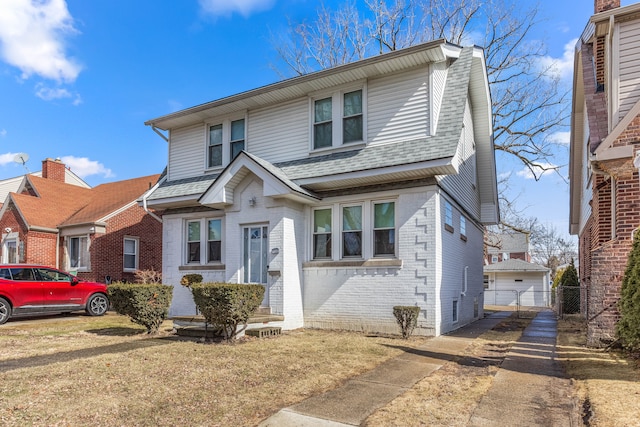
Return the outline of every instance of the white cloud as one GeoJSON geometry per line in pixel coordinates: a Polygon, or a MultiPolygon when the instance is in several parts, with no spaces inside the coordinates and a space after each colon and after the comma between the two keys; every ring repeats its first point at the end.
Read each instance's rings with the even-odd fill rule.
{"type": "Polygon", "coordinates": [[[200,7],[205,14],[216,16],[228,16],[235,12],[240,14],[245,17],[249,16],[251,13],[260,11],[267,10],[274,4],[275,0],[199,0],[200,7]]]}
{"type": "Polygon", "coordinates": [[[569,144],[570,142],[570,134],[569,130],[564,132],[556,132],[552,134],[548,137],[548,140],[553,143],[564,144],[569,144]]]}
{"type": "Polygon", "coordinates": [[[538,178],[555,173],[559,166],[553,164],[547,163],[540,163],[534,166],[534,172],[533,172],[528,168],[526,167],[516,172],[516,176],[522,177],[526,179],[534,179],[538,178]],[[535,177],[534,175],[535,171],[535,177]]]}
{"type": "Polygon", "coordinates": [[[17,153],[13,153],[9,152],[9,153],[0,154],[0,166],[4,166],[6,165],[14,162],[14,159],[17,153]]]}
{"type": "Polygon", "coordinates": [[[82,100],[79,94],[71,92],[65,88],[60,87],[52,88],[48,87],[41,83],[40,83],[35,86],[36,96],[46,101],[50,101],[60,99],[73,98],[72,104],[77,106],[81,104],[82,100]]]}
{"type": "Polygon", "coordinates": [[[577,42],[577,37],[565,44],[563,54],[561,58],[554,58],[550,56],[546,56],[541,59],[540,66],[545,70],[549,70],[552,76],[565,80],[571,80],[573,73],[574,58],[575,46],[577,42]]]}
{"type": "Polygon", "coordinates": [[[8,134],[7,133],[6,129],[2,128],[4,129],[0,129],[0,137],[4,137],[8,134]]]}
{"type": "Polygon", "coordinates": [[[91,160],[85,157],[63,156],[61,159],[64,164],[71,169],[71,171],[83,179],[88,176],[93,175],[101,175],[106,178],[114,177],[114,175],[111,170],[107,168],[102,164],[97,161],[91,160]]]}
{"type": "Polygon", "coordinates": [[[18,68],[22,71],[22,78],[26,79],[35,74],[47,79],[55,80],[59,82],[74,82],[82,68],[74,59],[67,57],[65,46],[65,37],[78,32],[73,25],[73,19],[68,10],[65,0],[2,0],[2,10],[0,14],[0,57],[9,64],[18,68]]]}

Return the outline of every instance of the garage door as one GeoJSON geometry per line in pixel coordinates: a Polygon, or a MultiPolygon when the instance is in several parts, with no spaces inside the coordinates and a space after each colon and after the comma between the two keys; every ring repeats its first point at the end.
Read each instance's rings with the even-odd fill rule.
{"type": "Polygon", "coordinates": [[[548,292],[543,291],[543,276],[533,273],[516,273],[510,274],[506,273],[504,274],[496,275],[495,296],[495,305],[516,305],[519,297],[521,306],[548,306],[548,292]]]}

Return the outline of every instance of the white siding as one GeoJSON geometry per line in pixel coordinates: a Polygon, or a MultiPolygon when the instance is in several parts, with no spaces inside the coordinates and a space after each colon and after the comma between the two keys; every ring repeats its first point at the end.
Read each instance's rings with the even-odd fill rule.
{"type": "MultiPolygon", "coordinates": [[[[591,174],[588,145],[589,143],[589,129],[588,116],[583,113],[583,132],[584,140],[581,142],[584,148],[583,151],[581,174],[579,186],[577,190],[580,192],[580,217],[579,234],[581,235],[586,224],[591,215],[591,206],[592,194],[590,178],[591,174]]],[[[586,111],[586,107],[582,111],[586,111]]]]}
{"type": "Polygon", "coordinates": [[[429,77],[428,68],[424,67],[418,69],[369,81],[367,89],[367,120],[368,126],[367,133],[368,143],[375,144],[426,137],[429,133],[429,77]]]}
{"type": "MultiPolygon", "coordinates": [[[[453,213],[453,232],[444,228],[444,220],[439,222],[441,241],[441,279],[439,298],[441,305],[441,329],[443,333],[456,329],[482,317],[483,297],[484,286],[483,281],[483,231],[476,226],[474,222],[467,220],[466,225],[466,240],[460,235],[460,213],[454,206],[453,213]],[[452,316],[452,308],[454,300],[458,302],[458,319],[455,323],[452,316]],[[474,304],[477,300],[478,306],[478,318],[474,317],[474,304]],[[465,268],[466,266],[466,293],[464,289],[465,268]]],[[[444,202],[446,198],[440,193],[439,215],[444,219],[444,202]]]]}
{"type": "Polygon", "coordinates": [[[309,99],[305,97],[295,101],[281,105],[274,106],[250,112],[248,120],[247,147],[248,151],[257,156],[273,163],[306,157],[309,151],[309,99]]]}
{"type": "Polygon", "coordinates": [[[477,188],[477,176],[476,153],[474,147],[474,132],[471,107],[467,99],[464,117],[464,128],[460,137],[456,161],[458,162],[459,172],[457,175],[449,175],[442,178],[440,182],[443,188],[471,215],[476,219],[480,220],[480,207],[479,192],[477,188]]]}
{"type": "Polygon", "coordinates": [[[619,65],[618,114],[614,116],[616,120],[613,125],[615,126],[629,111],[632,107],[640,98],[640,23],[638,19],[618,24],[618,31],[615,32],[615,38],[619,41],[613,45],[618,47],[617,57],[619,58],[619,65]]]}
{"type": "Polygon", "coordinates": [[[432,91],[432,101],[433,105],[432,110],[431,125],[431,134],[434,135],[437,133],[437,125],[440,113],[440,109],[442,105],[444,91],[446,83],[447,74],[448,70],[446,62],[440,62],[431,65],[431,69],[432,83],[431,87],[432,91]]]}
{"type": "Polygon", "coordinates": [[[168,180],[176,180],[189,177],[199,176],[203,174],[205,163],[206,150],[205,141],[205,127],[203,123],[191,126],[172,130],[170,135],[169,150],[168,180]]]}

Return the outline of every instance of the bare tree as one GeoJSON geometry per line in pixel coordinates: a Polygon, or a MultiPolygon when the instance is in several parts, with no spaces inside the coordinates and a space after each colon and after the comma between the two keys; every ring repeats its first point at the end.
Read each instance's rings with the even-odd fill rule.
{"type": "Polygon", "coordinates": [[[365,0],[365,8],[358,9],[352,0],[333,12],[322,4],[314,21],[290,24],[288,33],[273,38],[273,45],[289,72],[280,71],[282,75],[301,74],[350,62],[370,56],[410,46],[424,41],[442,38],[459,45],[477,44],[484,47],[494,115],[494,136],[495,148],[515,157],[528,168],[537,180],[548,170],[557,170],[553,157],[555,143],[548,138],[551,133],[565,127],[568,114],[568,91],[561,90],[558,79],[549,68],[541,68],[546,51],[544,44],[537,40],[531,40],[532,30],[538,23],[538,8],[525,9],[519,2],[508,3],[504,0],[365,0]]]}

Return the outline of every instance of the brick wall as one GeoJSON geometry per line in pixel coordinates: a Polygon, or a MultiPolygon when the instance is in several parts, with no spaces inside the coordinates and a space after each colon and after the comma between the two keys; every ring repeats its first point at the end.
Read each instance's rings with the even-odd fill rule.
{"type": "Polygon", "coordinates": [[[112,281],[135,281],[134,272],[123,272],[124,236],[139,237],[139,270],[146,270],[152,269],[162,272],[162,224],[155,219],[145,213],[144,209],[138,206],[134,206],[108,220],[106,226],[107,234],[95,234],[91,236],[91,245],[90,250],[91,272],[80,272],[78,276],[86,280],[104,282],[107,275],[111,277],[112,281]]]}
{"type": "Polygon", "coordinates": [[[65,165],[59,160],[55,160],[48,158],[42,161],[42,177],[60,182],[65,182],[65,165]]]}
{"type": "Polygon", "coordinates": [[[597,13],[620,7],[620,0],[594,0],[594,13],[597,13]]]}

